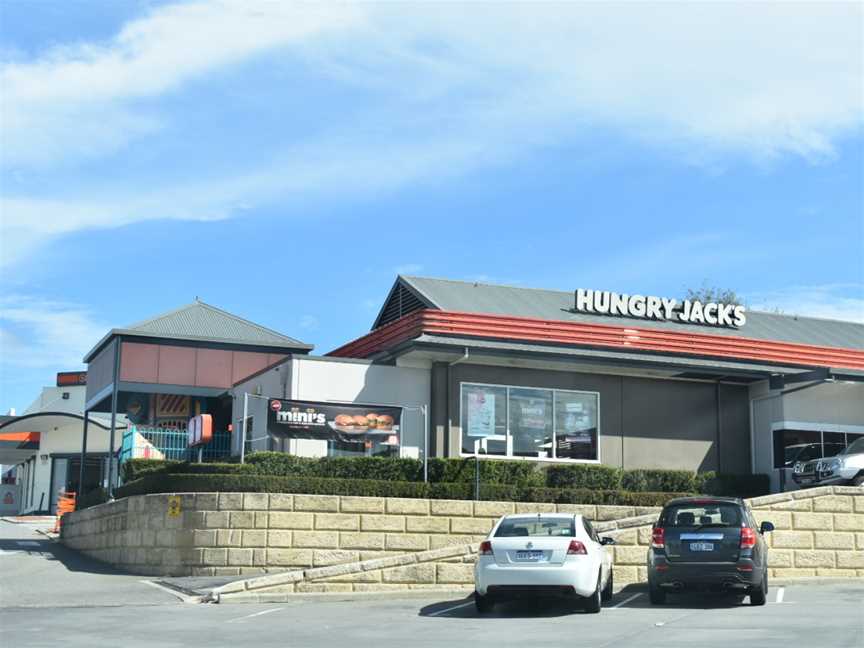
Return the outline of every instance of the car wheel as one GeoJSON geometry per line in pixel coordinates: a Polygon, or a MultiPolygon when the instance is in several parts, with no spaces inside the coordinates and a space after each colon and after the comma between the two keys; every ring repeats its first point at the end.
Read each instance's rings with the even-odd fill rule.
{"type": "Polygon", "coordinates": [[[584,604],[584,611],[588,613],[600,613],[602,605],[601,580],[601,576],[599,573],[595,590],[592,595],[585,599],[584,604]]]}
{"type": "Polygon", "coordinates": [[[864,486],[864,475],[857,475],[851,482],[853,486],[864,486]]]}
{"type": "Polygon", "coordinates": [[[767,569],[763,576],[762,583],[754,589],[750,591],[750,604],[753,606],[760,606],[765,605],[767,596],[768,586],[768,576],[767,569]]]}
{"type": "Polygon", "coordinates": [[[666,599],[666,592],[659,587],[649,582],[649,600],[652,605],[660,605],[665,603],[666,599]]]}
{"type": "Polygon", "coordinates": [[[606,585],[603,589],[601,597],[602,602],[607,602],[611,600],[613,596],[613,572],[610,567],[608,579],[606,585]]]}
{"type": "Polygon", "coordinates": [[[494,602],[487,596],[482,595],[475,591],[474,595],[474,599],[475,605],[477,612],[481,614],[491,612],[494,606],[494,602]]]}

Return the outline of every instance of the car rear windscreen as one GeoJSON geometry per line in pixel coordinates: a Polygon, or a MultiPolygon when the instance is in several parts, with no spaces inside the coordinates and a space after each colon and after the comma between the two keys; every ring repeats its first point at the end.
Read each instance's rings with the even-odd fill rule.
{"type": "Polygon", "coordinates": [[[742,523],[742,514],[740,506],[732,503],[716,502],[708,503],[684,503],[667,507],[664,511],[660,522],[662,527],[701,527],[705,526],[740,527],[742,523]]]}
{"type": "Polygon", "coordinates": [[[575,536],[574,518],[563,518],[539,517],[526,519],[507,519],[503,521],[495,533],[495,537],[560,536],[575,536]]]}

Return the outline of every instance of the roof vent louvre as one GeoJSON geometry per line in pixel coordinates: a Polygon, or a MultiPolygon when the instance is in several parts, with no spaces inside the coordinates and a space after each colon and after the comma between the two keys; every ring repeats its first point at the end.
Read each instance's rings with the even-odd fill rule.
{"type": "Polygon", "coordinates": [[[379,328],[415,311],[425,308],[426,306],[421,300],[403,285],[399,284],[391,294],[381,313],[375,328],[379,328]]]}

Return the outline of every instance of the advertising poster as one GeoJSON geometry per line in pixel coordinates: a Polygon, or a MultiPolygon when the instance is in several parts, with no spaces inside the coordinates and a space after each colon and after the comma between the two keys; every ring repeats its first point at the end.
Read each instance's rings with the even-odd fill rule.
{"type": "Polygon", "coordinates": [[[473,391],[467,392],[467,422],[468,424],[467,435],[477,437],[487,437],[495,435],[495,395],[487,392],[473,391]]]}
{"type": "Polygon", "coordinates": [[[279,439],[317,439],[353,443],[365,443],[371,441],[378,445],[398,447],[400,443],[401,408],[358,404],[340,404],[274,399],[268,401],[268,432],[279,439]]]}

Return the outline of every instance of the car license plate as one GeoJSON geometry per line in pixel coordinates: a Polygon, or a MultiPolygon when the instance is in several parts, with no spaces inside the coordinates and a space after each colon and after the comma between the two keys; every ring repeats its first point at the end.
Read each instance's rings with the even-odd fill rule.
{"type": "Polygon", "coordinates": [[[517,561],[521,561],[538,562],[542,560],[544,555],[544,551],[516,551],[516,557],[517,561]]]}
{"type": "Polygon", "coordinates": [[[714,544],[706,542],[695,542],[690,544],[690,550],[693,552],[706,552],[714,550],[714,544]]]}

